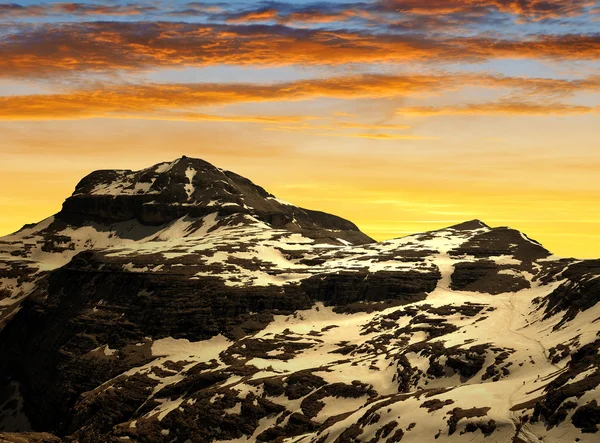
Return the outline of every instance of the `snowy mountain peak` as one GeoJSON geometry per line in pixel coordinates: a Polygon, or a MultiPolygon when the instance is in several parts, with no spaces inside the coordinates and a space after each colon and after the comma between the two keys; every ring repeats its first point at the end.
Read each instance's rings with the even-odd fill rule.
{"type": "Polygon", "coordinates": [[[0,240],[0,441],[273,442],[281,443],[428,442],[596,442],[600,415],[600,261],[559,259],[522,232],[506,227],[491,227],[479,220],[376,243],[344,219],[283,202],[248,180],[198,159],[182,158],[138,171],[97,171],[84,178],[58,214],[0,240]],[[45,433],[2,433],[35,429],[45,433]]]}
{"type": "Polygon", "coordinates": [[[160,163],[140,171],[122,170],[102,170],[93,172],[79,182],[73,195],[66,200],[58,217],[70,224],[100,223],[107,224],[136,220],[144,226],[157,226],[172,222],[183,217],[202,218],[214,213],[223,217],[238,214],[238,221],[258,220],[274,228],[282,228],[297,232],[310,231],[310,236],[329,236],[335,231],[334,238],[341,238],[353,244],[372,242],[370,238],[361,232],[353,223],[336,216],[297,207],[277,198],[249,180],[235,173],[218,168],[203,160],[183,156],[171,162],[160,163]]]}
{"type": "Polygon", "coordinates": [[[191,203],[210,205],[216,205],[241,198],[250,190],[264,198],[271,196],[266,191],[248,180],[227,171],[222,170],[203,160],[184,156],[173,161],[160,163],[138,171],[126,170],[104,170],[94,171],[79,182],[73,196],[91,195],[96,196],[144,196],[148,202],[191,203]]]}

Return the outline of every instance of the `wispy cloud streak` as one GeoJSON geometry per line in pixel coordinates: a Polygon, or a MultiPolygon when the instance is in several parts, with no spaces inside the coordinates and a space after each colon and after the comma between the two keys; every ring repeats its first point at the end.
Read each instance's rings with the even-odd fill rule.
{"type": "MultiPolygon", "coordinates": [[[[157,84],[137,85],[109,85],[57,94],[41,94],[0,97],[0,119],[18,120],[86,118],[102,116],[138,115],[167,110],[191,111],[196,108],[254,102],[284,102],[325,98],[352,100],[364,98],[381,98],[429,94],[460,89],[466,86],[504,90],[511,92],[518,91],[521,96],[539,100],[546,100],[550,97],[566,97],[578,92],[600,92],[600,76],[572,81],[521,77],[511,77],[483,74],[447,74],[431,75],[415,74],[411,75],[361,75],[302,80],[272,84],[230,83],[157,84]]],[[[413,114],[433,114],[445,112],[464,113],[477,111],[476,107],[430,108],[423,107],[404,110],[413,114]]],[[[497,112],[526,111],[524,103],[520,107],[513,103],[499,103],[493,108],[488,105],[487,112],[493,109],[497,112]]],[[[547,114],[553,109],[552,105],[534,105],[529,105],[529,113],[540,112],[545,109],[547,114]]],[[[573,112],[582,108],[563,105],[563,114],[568,110],[573,112]]],[[[348,123],[348,128],[361,129],[361,123],[348,123]]],[[[484,113],[487,108],[483,107],[479,110],[484,113]]]]}

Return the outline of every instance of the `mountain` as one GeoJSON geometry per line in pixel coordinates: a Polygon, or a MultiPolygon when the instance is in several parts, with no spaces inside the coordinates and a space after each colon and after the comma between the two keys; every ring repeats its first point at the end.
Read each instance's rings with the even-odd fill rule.
{"type": "Polygon", "coordinates": [[[377,243],[348,221],[281,201],[247,179],[199,160],[184,157],[139,171],[96,171],[83,179],[57,215],[0,239],[0,432],[5,441],[136,442],[358,442],[597,441],[600,418],[600,304],[600,260],[560,259],[519,231],[505,227],[492,228],[477,219],[444,229],[377,243]]]}
{"type": "Polygon", "coordinates": [[[72,196],[67,199],[59,213],[37,224],[27,225],[16,233],[0,239],[0,300],[0,328],[22,298],[33,289],[34,283],[48,272],[67,264],[78,252],[118,247],[135,249],[165,244],[160,242],[181,243],[180,247],[196,242],[214,231],[232,236],[230,242],[236,242],[235,236],[243,232],[250,242],[261,241],[260,232],[282,236],[297,234],[309,242],[314,241],[334,245],[361,244],[375,242],[349,221],[326,213],[299,208],[277,198],[250,181],[234,173],[222,170],[202,160],[183,157],[172,162],[161,163],[140,171],[118,170],[94,171],[79,182],[72,196]]]}

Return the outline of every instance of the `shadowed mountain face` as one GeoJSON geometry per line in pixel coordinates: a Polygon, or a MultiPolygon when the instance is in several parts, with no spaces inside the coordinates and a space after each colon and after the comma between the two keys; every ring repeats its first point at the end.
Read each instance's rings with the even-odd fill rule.
{"type": "Polygon", "coordinates": [[[345,219],[287,204],[245,178],[196,159],[183,158],[139,171],[97,171],[84,178],[58,214],[0,240],[0,433],[6,441],[104,441],[175,442],[249,441],[306,442],[489,441],[595,441],[600,420],[599,294],[600,269],[597,261],[559,259],[524,234],[509,228],[492,228],[477,219],[440,230],[377,243],[345,219]]]}

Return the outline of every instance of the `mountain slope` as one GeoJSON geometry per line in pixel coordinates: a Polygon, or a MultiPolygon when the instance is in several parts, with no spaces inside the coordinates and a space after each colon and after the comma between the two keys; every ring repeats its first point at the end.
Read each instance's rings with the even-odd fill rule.
{"type": "MultiPolygon", "coordinates": [[[[181,441],[393,442],[398,441],[595,441],[600,420],[599,398],[600,262],[559,259],[524,234],[509,228],[492,228],[477,220],[436,231],[375,243],[348,221],[283,203],[247,180],[196,159],[181,159],[139,171],[99,171],[83,179],[57,216],[4,239],[2,269],[6,326],[0,334],[0,370],[4,386],[0,402],[0,430],[49,432],[66,441],[181,441]]],[[[5,440],[47,438],[38,433],[5,434],[5,440]]]]}

